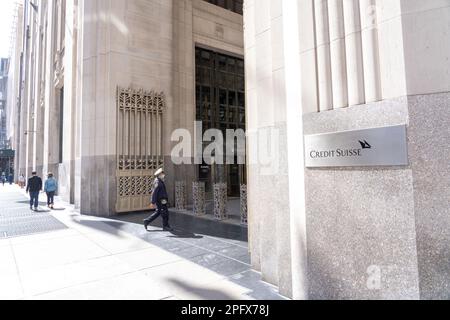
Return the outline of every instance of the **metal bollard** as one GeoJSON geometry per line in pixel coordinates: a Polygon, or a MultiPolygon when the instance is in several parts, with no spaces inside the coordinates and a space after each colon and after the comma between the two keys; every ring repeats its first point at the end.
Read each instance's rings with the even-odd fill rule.
{"type": "Polygon", "coordinates": [[[215,219],[220,220],[224,220],[228,219],[227,204],[228,206],[228,195],[227,184],[223,183],[219,183],[214,185],[214,213],[215,219]]]}
{"type": "Polygon", "coordinates": [[[193,211],[194,215],[200,216],[206,214],[205,189],[205,183],[203,182],[193,182],[193,211]]]}
{"type": "Polygon", "coordinates": [[[240,198],[241,218],[241,222],[242,224],[247,225],[248,223],[248,216],[247,197],[247,185],[241,185],[240,190],[240,198]]]}
{"type": "Polygon", "coordinates": [[[175,184],[175,206],[176,210],[186,210],[187,204],[186,181],[177,181],[175,184]]]}

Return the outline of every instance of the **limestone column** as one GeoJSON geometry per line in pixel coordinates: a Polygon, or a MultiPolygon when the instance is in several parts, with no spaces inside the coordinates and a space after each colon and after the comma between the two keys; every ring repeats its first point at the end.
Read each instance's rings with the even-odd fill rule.
{"type": "Polygon", "coordinates": [[[332,82],[333,100],[333,105],[334,109],[342,108],[348,106],[348,98],[347,75],[346,61],[345,38],[344,24],[343,7],[343,0],[328,0],[329,22],[330,43],[331,63],[332,82]]]}
{"type": "Polygon", "coordinates": [[[362,50],[361,24],[359,4],[359,0],[343,0],[346,52],[347,70],[348,88],[348,94],[349,106],[359,105],[365,103],[364,80],[364,74],[362,50]]]}
{"type": "Polygon", "coordinates": [[[366,103],[382,100],[381,90],[380,69],[378,35],[377,22],[377,15],[376,0],[361,0],[360,2],[362,37],[363,59],[364,67],[365,93],[366,103]]]}
{"type": "Polygon", "coordinates": [[[57,128],[58,116],[55,97],[54,76],[54,57],[55,41],[54,37],[55,19],[53,19],[55,14],[56,6],[55,2],[49,2],[46,7],[48,20],[46,34],[45,53],[47,57],[45,68],[45,87],[44,95],[45,99],[44,103],[45,107],[44,112],[44,120],[43,155],[44,171],[46,172],[51,171],[57,174],[58,153],[54,151],[58,144],[59,135],[55,134],[57,128]]]}
{"type": "Polygon", "coordinates": [[[316,32],[317,62],[319,101],[319,107],[320,111],[324,111],[331,110],[333,105],[333,99],[331,73],[330,41],[328,18],[328,6],[326,0],[315,0],[314,5],[316,32]]]}

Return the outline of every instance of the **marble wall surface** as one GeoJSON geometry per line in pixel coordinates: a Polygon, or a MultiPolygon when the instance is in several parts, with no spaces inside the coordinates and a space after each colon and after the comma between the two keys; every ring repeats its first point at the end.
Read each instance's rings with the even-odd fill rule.
{"type": "Polygon", "coordinates": [[[317,0],[293,1],[247,0],[244,13],[247,84],[247,115],[250,132],[248,180],[249,237],[253,267],[261,271],[265,280],[279,286],[281,292],[297,299],[448,299],[448,268],[444,265],[450,256],[448,250],[448,163],[449,115],[449,63],[450,2],[441,0],[423,1],[396,0],[332,1],[317,0]],[[303,134],[317,134],[395,125],[407,124],[410,165],[405,167],[304,169],[303,134]],[[278,172],[268,176],[265,163],[257,163],[258,150],[262,148],[256,137],[264,131],[280,128],[278,151],[287,158],[276,159],[278,172]],[[284,190],[275,195],[272,190],[284,190]]]}

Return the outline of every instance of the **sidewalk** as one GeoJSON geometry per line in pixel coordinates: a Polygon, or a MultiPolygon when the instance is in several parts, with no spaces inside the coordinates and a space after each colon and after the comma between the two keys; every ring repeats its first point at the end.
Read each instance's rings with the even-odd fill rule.
{"type": "MultiPolygon", "coordinates": [[[[250,270],[247,243],[179,231],[171,233],[161,232],[159,228],[150,227],[146,233],[142,225],[114,220],[82,216],[71,206],[62,202],[57,198],[57,210],[49,212],[43,202],[39,213],[31,212],[25,193],[16,186],[0,186],[0,299],[81,299],[124,300],[131,299],[146,300],[175,299],[188,300],[283,299],[274,287],[261,281],[259,273],[250,270]]],[[[42,194],[40,201],[45,201],[46,197],[42,194]]]]}

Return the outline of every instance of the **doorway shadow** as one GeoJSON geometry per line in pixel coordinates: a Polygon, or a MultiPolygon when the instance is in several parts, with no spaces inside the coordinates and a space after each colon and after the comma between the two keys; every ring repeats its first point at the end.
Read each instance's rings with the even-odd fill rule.
{"type": "MultiPolygon", "coordinates": [[[[217,237],[224,239],[235,240],[244,242],[248,242],[248,231],[247,227],[233,225],[211,220],[204,219],[193,216],[175,212],[170,210],[170,223],[172,227],[176,229],[177,233],[172,236],[181,238],[185,236],[199,235],[217,237]]],[[[128,223],[139,224],[143,224],[143,220],[148,217],[150,212],[139,212],[124,214],[112,218],[113,220],[128,223]]],[[[152,224],[153,227],[161,228],[161,224],[152,224]]]]}

